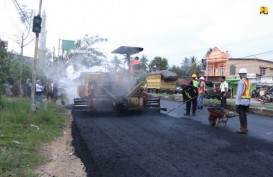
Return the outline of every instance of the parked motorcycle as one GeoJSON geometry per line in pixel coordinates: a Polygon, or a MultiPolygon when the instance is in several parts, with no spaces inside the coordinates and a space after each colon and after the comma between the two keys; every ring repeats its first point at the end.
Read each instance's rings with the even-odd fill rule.
{"type": "Polygon", "coordinates": [[[269,103],[273,103],[273,87],[269,88],[268,88],[266,92],[265,90],[265,94],[259,97],[259,99],[262,104],[269,103]]]}

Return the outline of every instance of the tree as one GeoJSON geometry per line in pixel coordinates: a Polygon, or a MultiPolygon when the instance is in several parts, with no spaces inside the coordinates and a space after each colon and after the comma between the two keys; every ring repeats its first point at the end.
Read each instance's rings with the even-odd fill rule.
{"type": "Polygon", "coordinates": [[[34,11],[29,9],[28,9],[26,5],[20,5],[17,3],[15,3],[16,8],[17,7],[19,14],[19,18],[23,25],[25,25],[25,29],[24,32],[20,32],[20,35],[17,35],[17,43],[20,47],[21,49],[20,66],[20,70],[19,85],[20,93],[22,93],[22,86],[23,62],[23,50],[25,46],[26,46],[34,40],[36,38],[32,37],[26,44],[25,41],[29,38],[31,26],[31,19],[32,19],[34,15],[34,11]]]}
{"type": "Polygon", "coordinates": [[[109,62],[113,65],[110,66],[111,69],[109,69],[110,71],[117,72],[119,68],[120,69],[123,67],[120,66],[122,63],[120,59],[119,60],[117,56],[113,56],[115,57],[109,62]]]}
{"type": "Polygon", "coordinates": [[[72,64],[74,66],[74,70],[79,70],[79,68],[84,67],[88,69],[93,67],[96,66],[101,66],[103,62],[103,61],[106,57],[105,54],[98,49],[94,47],[95,44],[103,42],[107,42],[107,38],[101,38],[97,35],[93,36],[88,36],[87,34],[81,39],[76,41],[75,45],[75,49],[74,52],[69,51],[65,51],[67,52],[66,57],[63,57],[59,59],[62,60],[63,64],[68,63],[72,64]]]}
{"type": "Polygon", "coordinates": [[[211,48],[210,47],[206,53],[206,57],[207,56],[211,53],[213,49],[211,48]]]}
{"type": "Polygon", "coordinates": [[[182,61],[181,65],[181,69],[183,74],[182,73],[182,78],[188,78],[189,76],[189,72],[188,72],[190,68],[190,58],[185,57],[182,61]]]}
{"type": "Polygon", "coordinates": [[[190,61],[191,63],[190,68],[190,72],[189,70],[190,74],[196,74],[196,64],[197,58],[195,56],[191,56],[193,57],[190,57],[190,61]]]}
{"type": "Polygon", "coordinates": [[[170,69],[170,71],[172,71],[176,73],[178,77],[178,78],[182,78],[183,76],[183,72],[181,68],[181,67],[173,65],[170,69]]]}
{"type": "Polygon", "coordinates": [[[0,46],[0,104],[1,102],[1,96],[3,92],[3,87],[2,87],[3,85],[6,81],[8,74],[9,76],[10,66],[10,60],[8,56],[7,52],[5,48],[1,48],[0,46]]]}
{"type": "Polygon", "coordinates": [[[156,70],[166,70],[168,67],[168,60],[165,58],[159,57],[155,57],[151,62],[150,60],[149,66],[148,64],[149,70],[150,72],[156,70]]]}
{"type": "Polygon", "coordinates": [[[145,72],[147,72],[148,68],[148,61],[149,61],[147,57],[148,56],[142,55],[140,58],[141,66],[141,70],[145,72]]]}

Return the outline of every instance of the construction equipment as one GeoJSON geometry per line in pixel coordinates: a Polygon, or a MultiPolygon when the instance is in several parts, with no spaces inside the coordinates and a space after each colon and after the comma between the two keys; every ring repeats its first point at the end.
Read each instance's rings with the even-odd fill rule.
{"type": "Polygon", "coordinates": [[[115,73],[111,72],[83,72],[80,77],[81,83],[78,87],[78,92],[79,98],[74,98],[74,103],[73,112],[78,111],[87,111],[98,112],[113,111],[124,112],[132,110],[166,110],[166,108],[160,108],[160,98],[151,95],[145,92],[142,86],[144,82],[140,82],[136,75],[139,73],[139,67],[137,66],[132,66],[132,63],[138,65],[138,62],[131,62],[130,58],[132,54],[135,54],[143,50],[143,48],[135,47],[130,47],[122,46],[112,52],[113,53],[121,54],[126,55],[126,60],[128,64],[128,70],[123,70],[115,73]]]}
{"type": "Polygon", "coordinates": [[[178,77],[177,77],[176,73],[166,70],[161,70],[163,71],[159,71],[153,72],[148,74],[147,79],[146,85],[145,86],[149,93],[150,92],[162,93],[166,92],[167,93],[174,93],[176,89],[176,82],[178,77]]]}

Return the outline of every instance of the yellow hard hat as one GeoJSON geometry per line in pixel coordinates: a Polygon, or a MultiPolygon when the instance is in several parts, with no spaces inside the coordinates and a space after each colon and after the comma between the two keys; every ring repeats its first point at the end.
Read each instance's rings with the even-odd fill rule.
{"type": "Polygon", "coordinates": [[[192,77],[196,78],[197,77],[196,74],[192,74],[192,77]]]}

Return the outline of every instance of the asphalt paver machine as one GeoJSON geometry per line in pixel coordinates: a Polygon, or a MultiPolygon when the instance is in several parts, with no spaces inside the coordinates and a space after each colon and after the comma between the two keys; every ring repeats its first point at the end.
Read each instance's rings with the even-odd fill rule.
{"type": "Polygon", "coordinates": [[[121,46],[112,52],[112,53],[124,55],[128,66],[128,69],[113,73],[114,72],[83,72],[80,77],[81,83],[78,87],[78,92],[79,98],[74,98],[73,112],[78,111],[98,112],[113,111],[123,112],[133,110],[157,110],[155,111],[165,110],[166,112],[166,108],[160,107],[160,98],[147,93],[143,87],[144,83],[139,81],[137,74],[131,71],[130,73],[130,68],[136,68],[136,71],[139,72],[139,66],[131,66],[131,56],[140,52],[143,51],[143,48],[135,47],[121,46]]]}

